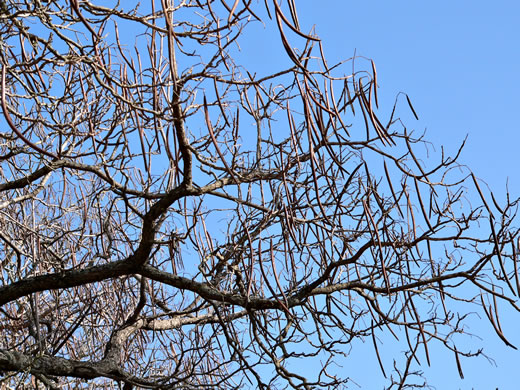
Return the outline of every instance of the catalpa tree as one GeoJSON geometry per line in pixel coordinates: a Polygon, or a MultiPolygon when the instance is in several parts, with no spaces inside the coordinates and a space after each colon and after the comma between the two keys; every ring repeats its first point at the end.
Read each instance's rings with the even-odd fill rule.
{"type": "Polygon", "coordinates": [[[439,349],[449,351],[455,369],[463,376],[463,361],[482,352],[460,343],[471,312],[477,311],[507,345],[497,310],[498,301],[515,309],[520,290],[517,269],[518,231],[514,224],[518,203],[513,199],[497,200],[456,157],[437,152],[427,160],[428,144],[399,120],[398,111],[416,115],[408,96],[400,94],[390,115],[379,115],[376,67],[371,61],[327,63],[320,39],[311,28],[300,25],[293,0],[256,2],[249,0],[153,0],[140,3],[75,0],[25,1],[1,1],[0,45],[1,72],[0,193],[0,367],[2,388],[283,389],[349,388],[362,373],[348,369],[361,348],[371,347],[370,355],[391,389],[428,386],[420,370],[439,349]],[[272,64],[277,70],[251,69],[242,51],[260,30],[272,39],[272,64]],[[382,358],[381,339],[390,337],[405,353],[382,358]]]}

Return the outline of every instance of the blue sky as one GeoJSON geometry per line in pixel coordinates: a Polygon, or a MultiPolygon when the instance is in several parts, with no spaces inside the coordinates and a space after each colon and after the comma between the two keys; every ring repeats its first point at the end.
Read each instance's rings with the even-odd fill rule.
{"type": "MultiPolygon", "coordinates": [[[[427,139],[453,152],[467,135],[469,139],[460,161],[470,166],[478,177],[484,180],[501,198],[505,193],[505,183],[509,181],[509,191],[514,198],[520,196],[520,176],[517,172],[520,160],[517,153],[520,127],[516,115],[518,111],[520,83],[519,3],[511,1],[486,2],[482,1],[361,1],[330,0],[319,2],[298,2],[300,21],[305,32],[315,23],[317,33],[322,39],[330,62],[350,57],[355,53],[373,59],[378,71],[380,102],[384,100],[389,108],[398,92],[403,91],[409,95],[420,118],[419,122],[409,121],[410,127],[420,131],[427,130],[427,139]]],[[[492,331],[484,319],[479,321],[476,315],[472,331],[484,337],[483,345],[498,366],[493,366],[485,358],[462,361],[466,380],[459,380],[452,356],[443,354],[433,359],[433,369],[423,368],[431,383],[438,389],[518,389],[520,353],[505,346],[492,331]]],[[[520,318],[519,313],[503,311],[501,318],[512,342],[520,346],[517,323],[520,318]]],[[[356,375],[362,388],[371,388],[370,376],[356,375]]]]}
{"type": "MultiPolygon", "coordinates": [[[[382,110],[390,110],[397,94],[402,91],[409,95],[420,118],[418,122],[405,114],[406,126],[419,132],[426,130],[426,138],[438,147],[443,144],[446,151],[454,153],[467,135],[468,140],[460,162],[471,167],[477,176],[486,182],[497,196],[503,200],[507,181],[511,197],[520,197],[520,178],[517,172],[518,161],[519,125],[516,116],[520,86],[520,53],[519,28],[520,5],[512,1],[485,2],[481,1],[366,1],[329,0],[319,2],[303,1],[297,2],[302,30],[307,33],[315,24],[315,32],[322,38],[327,59],[332,63],[357,55],[373,59],[377,66],[379,86],[379,101],[383,103],[382,110]]],[[[432,357],[432,368],[422,367],[430,383],[438,389],[496,389],[504,390],[518,388],[520,373],[517,368],[520,353],[505,346],[485,320],[475,315],[469,331],[483,337],[483,342],[474,337],[475,347],[484,346],[488,356],[495,360],[497,367],[484,358],[461,360],[466,379],[460,381],[452,354],[440,352],[432,357]]],[[[278,68],[279,63],[269,54],[276,41],[270,39],[269,26],[264,31],[260,26],[258,36],[252,38],[252,46],[243,50],[259,69],[278,68]]],[[[374,367],[366,362],[375,361],[370,345],[366,344],[366,353],[361,351],[359,369],[367,371],[351,373],[361,388],[381,388],[380,373],[376,362],[374,367]]],[[[520,347],[520,337],[517,325],[520,314],[504,309],[501,314],[501,320],[510,340],[520,347]]],[[[392,354],[400,352],[388,346],[387,363],[391,366],[392,354]]],[[[359,68],[369,69],[369,63],[360,59],[359,68]]],[[[380,333],[379,337],[384,343],[386,334],[380,333]]]]}
{"type": "Polygon", "coordinates": [[[455,147],[465,136],[469,136],[463,160],[473,167],[477,174],[495,188],[501,190],[508,176],[512,188],[520,189],[515,173],[518,123],[515,119],[518,102],[520,58],[519,23],[520,5],[512,1],[485,2],[481,1],[438,1],[434,2],[406,1],[336,1],[320,1],[321,6],[299,4],[301,23],[308,26],[316,23],[316,31],[323,39],[327,55],[333,59],[350,57],[356,49],[357,54],[374,59],[377,67],[381,94],[391,104],[396,93],[403,91],[410,95],[421,120],[415,127],[419,130],[426,128],[429,139],[438,144],[455,147]]]}

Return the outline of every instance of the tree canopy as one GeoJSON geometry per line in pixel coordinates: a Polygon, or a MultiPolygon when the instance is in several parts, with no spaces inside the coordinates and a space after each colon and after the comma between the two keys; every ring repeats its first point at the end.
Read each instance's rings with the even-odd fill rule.
{"type": "Polygon", "coordinates": [[[518,269],[519,231],[515,224],[518,199],[497,199],[458,158],[433,149],[422,133],[411,130],[399,116],[400,111],[418,117],[407,94],[398,95],[389,116],[380,115],[376,67],[373,61],[351,58],[337,64],[328,64],[320,37],[309,27],[300,25],[294,1],[210,0],[124,2],[75,0],[0,1],[0,38],[2,127],[0,131],[0,382],[8,388],[277,389],[348,388],[364,373],[349,372],[349,362],[368,344],[390,389],[427,387],[420,368],[439,347],[451,352],[455,369],[463,376],[463,360],[483,353],[462,343],[470,313],[478,311],[505,344],[511,346],[501,327],[498,303],[515,309],[520,289],[518,269]],[[258,33],[277,32],[269,62],[273,72],[251,65],[244,56],[258,33]],[[389,362],[381,358],[382,337],[394,339],[405,353],[389,362]]]}

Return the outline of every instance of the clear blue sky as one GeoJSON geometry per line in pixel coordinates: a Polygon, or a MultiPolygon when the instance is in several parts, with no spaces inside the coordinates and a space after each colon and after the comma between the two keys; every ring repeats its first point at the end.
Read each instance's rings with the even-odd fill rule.
{"type": "Polygon", "coordinates": [[[418,129],[428,128],[428,138],[437,143],[455,147],[467,134],[469,142],[462,159],[473,167],[477,174],[495,188],[503,185],[508,176],[512,188],[520,189],[519,178],[516,172],[519,122],[515,119],[518,110],[520,83],[520,5],[513,1],[468,1],[464,0],[427,2],[419,1],[327,1],[313,4],[299,1],[300,16],[303,26],[315,24],[317,33],[322,37],[329,58],[350,57],[356,48],[357,54],[372,58],[377,66],[381,94],[390,104],[398,91],[409,93],[422,121],[413,124],[418,129]]]}
{"type": "MultiPolygon", "coordinates": [[[[514,198],[520,196],[520,177],[517,173],[520,160],[517,153],[520,137],[517,117],[520,85],[520,3],[509,1],[492,2],[459,0],[453,1],[367,1],[328,0],[324,1],[298,1],[300,24],[304,32],[309,32],[313,24],[323,41],[326,55],[330,63],[351,57],[355,53],[373,59],[376,63],[380,88],[378,98],[390,108],[397,93],[403,91],[409,95],[420,118],[419,122],[411,121],[406,124],[420,132],[427,129],[427,139],[438,146],[443,145],[451,152],[456,151],[461,141],[468,135],[468,142],[460,161],[470,166],[478,177],[484,180],[501,199],[505,193],[505,183],[509,180],[509,191],[514,198]]],[[[452,354],[437,354],[432,357],[433,368],[422,367],[431,384],[438,389],[520,389],[519,352],[505,346],[484,319],[480,320],[476,315],[470,331],[484,337],[482,342],[475,338],[475,346],[484,346],[486,351],[497,363],[497,368],[484,358],[462,360],[462,364],[466,379],[459,379],[452,354]]],[[[275,66],[269,53],[274,41],[269,39],[269,33],[265,31],[257,36],[250,48],[244,48],[244,54],[253,58],[259,69],[275,66]]],[[[363,389],[380,388],[381,381],[372,381],[381,374],[370,371],[378,366],[365,365],[366,359],[375,361],[371,345],[366,344],[367,354],[360,355],[362,362],[356,370],[365,368],[366,372],[353,372],[352,375],[363,389]]],[[[503,311],[500,318],[510,340],[520,348],[519,313],[503,311]]],[[[370,69],[367,63],[360,62],[360,68],[370,69]]],[[[386,363],[391,367],[392,350],[386,363]]]]}

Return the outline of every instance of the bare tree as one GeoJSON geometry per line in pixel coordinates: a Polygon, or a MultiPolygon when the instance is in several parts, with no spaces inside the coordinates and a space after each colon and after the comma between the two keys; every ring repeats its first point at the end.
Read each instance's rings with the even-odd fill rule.
{"type": "Polygon", "coordinates": [[[500,203],[457,158],[434,153],[436,164],[425,156],[433,150],[422,138],[407,130],[396,114],[399,107],[416,115],[407,95],[399,96],[389,119],[378,115],[377,75],[373,62],[358,72],[352,59],[333,65],[326,63],[320,39],[299,24],[294,2],[199,0],[131,2],[72,0],[0,1],[1,102],[3,118],[0,140],[0,272],[0,367],[2,388],[142,388],[146,389],[345,388],[357,377],[347,366],[356,356],[357,340],[368,340],[390,388],[426,387],[419,365],[429,363],[432,344],[452,352],[454,366],[463,376],[461,359],[482,353],[457,346],[471,312],[479,311],[506,344],[497,309],[499,301],[515,309],[520,286],[517,268],[518,229],[513,225],[518,203],[508,197],[500,203]],[[288,64],[271,75],[246,67],[240,56],[254,26],[277,32],[278,41],[273,42],[273,64],[288,64]],[[393,336],[406,353],[392,363],[380,358],[380,339],[393,336]]]}

